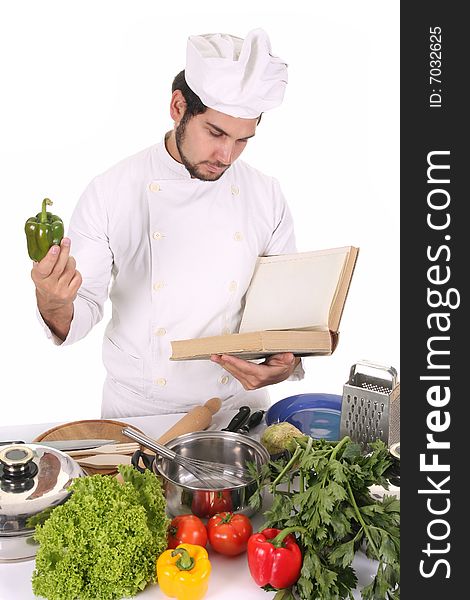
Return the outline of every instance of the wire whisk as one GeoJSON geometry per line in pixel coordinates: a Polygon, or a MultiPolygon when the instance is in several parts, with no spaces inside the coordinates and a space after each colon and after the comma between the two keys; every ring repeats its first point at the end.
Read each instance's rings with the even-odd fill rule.
{"type": "Polygon", "coordinates": [[[176,453],[165,446],[129,427],[122,429],[123,434],[159,455],[178,464],[190,473],[208,489],[219,489],[224,486],[229,487],[244,485],[253,481],[253,477],[247,469],[230,464],[202,460],[190,457],[186,457],[176,453]]]}

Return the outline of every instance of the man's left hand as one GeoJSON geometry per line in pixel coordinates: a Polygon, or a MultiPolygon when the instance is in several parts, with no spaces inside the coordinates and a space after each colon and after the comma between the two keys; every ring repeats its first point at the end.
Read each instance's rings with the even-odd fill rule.
{"type": "Polygon", "coordinates": [[[253,390],[284,381],[291,375],[300,361],[300,357],[296,357],[291,353],[283,353],[269,356],[263,363],[258,364],[233,356],[224,354],[220,355],[211,355],[211,360],[221,366],[239,380],[245,390],[253,390]]]}

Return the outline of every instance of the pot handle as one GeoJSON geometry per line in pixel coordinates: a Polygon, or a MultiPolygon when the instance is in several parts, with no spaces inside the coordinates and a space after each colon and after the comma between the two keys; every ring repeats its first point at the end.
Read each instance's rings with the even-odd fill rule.
{"type": "Polygon", "coordinates": [[[135,451],[131,458],[131,463],[139,472],[144,473],[147,469],[152,471],[152,466],[155,459],[155,456],[148,455],[139,449],[135,451]],[[140,458],[145,466],[141,467],[139,463],[140,458]]]}

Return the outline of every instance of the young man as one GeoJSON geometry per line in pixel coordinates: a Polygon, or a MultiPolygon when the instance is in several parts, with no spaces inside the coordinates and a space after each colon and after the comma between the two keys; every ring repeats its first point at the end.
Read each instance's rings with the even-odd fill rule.
{"type": "Polygon", "coordinates": [[[103,316],[103,307],[109,293],[113,309],[103,342],[103,359],[107,372],[103,390],[102,417],[107,418],[179,412],[185,412],[213,396],[221,397],[227,409],[246,404],[266,408],[270,402],[264,386],[303,376],[301,362],[290,353],[276,355],[259,364],[228,356],[213,356],[211,361],[170,362],[171,340],[216,335],[238,331],[244,299],[258,256],[295,252],[295,241],[291,215],[277,182],[237,159],[256,132],[262,112],[281,104],[287,79],[287,64],[271,54],[270,41],[262,29],[252,30],[244,40],[227,34],[192,36],[188,39],[186,67],[174,80],[169,112],[175,125],[160,143],[126,159],[92,180],[80,199],[72,217],[67,238],[32,269],[39,313],[49,337],[59,344],[68,345],[84,337],[103,316]]]}

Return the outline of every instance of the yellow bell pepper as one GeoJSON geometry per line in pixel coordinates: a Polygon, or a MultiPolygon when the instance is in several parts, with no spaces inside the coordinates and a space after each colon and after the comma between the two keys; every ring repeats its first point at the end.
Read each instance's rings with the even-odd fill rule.
{"type": "Polygon", "coordinates": [[[166,596],[180,600],[201,600],[207,592],[211,570],[211,566],[206,549],[201,546],[190,544],[180,544],[174,550],[168,549],[159,556],[156,566],[157,576],[159,587],[166,596]]]}

